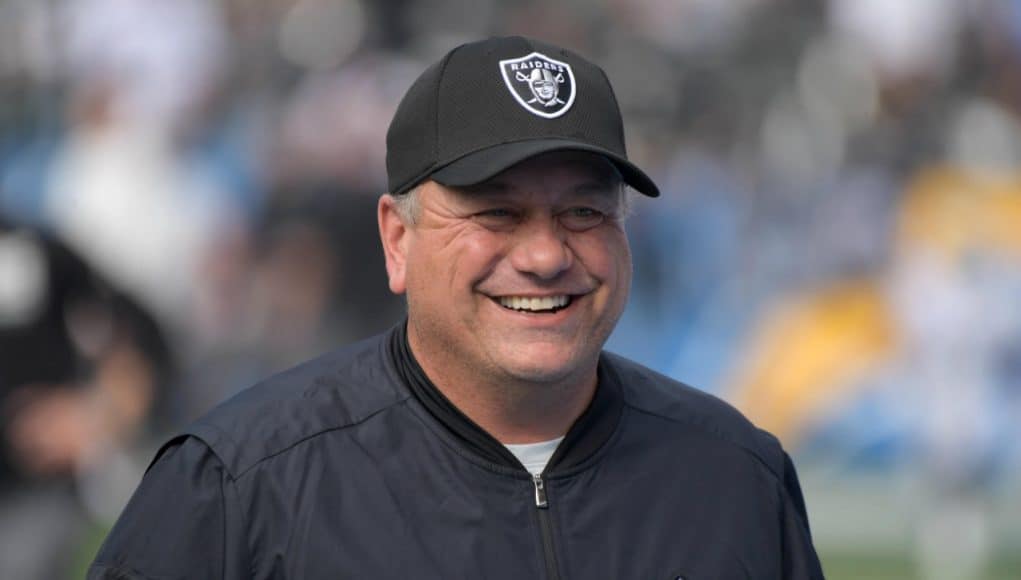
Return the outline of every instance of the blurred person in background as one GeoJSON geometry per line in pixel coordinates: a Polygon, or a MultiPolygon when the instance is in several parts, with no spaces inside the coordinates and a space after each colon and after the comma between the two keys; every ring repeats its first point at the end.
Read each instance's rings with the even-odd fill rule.
{"type": "MultiPolygon", "coordinates": [[[[863,470],[898,460],[908,463],[910,501],[904,502],[905,542],[922,579],[986,579],[998,548],[990,502],[1001,484],[1011,485],[1008,468],[1018,430],[1016,376],[1011,370],[1021,323],[1016,305],[1021,275],[1018,230],[1021,219],[1021,137],[1017,114],[1017,46],[1008,44],[1001,6],[972,14],[990,31],[986,38],[967,35],[967,8],[958,2],[836,2],[830,13],[835,41],[865,48],[867,69],[874,78],[876,119],[850,145],[847,168],[856,168],[858,187],[845,190],[852,202],[887,199],[881,212],[868,216],[850,207],[820,232],[816,246],[829,248],[826,259],[858,266],[814,272],[826,274],[790,289],[767,306],[750,334],[744,360],[731,378],[731,400],[785,440],[839,450],[863,470]],[[844,243],[872,229],[872,239],[884,240],[878,252],[844,243]],[[871,166],[872,184],[860,179],[871,166]],[[999,72],[984,77],[983,66],[999,72]]],[[[828,61],[834,66],[851,64],[839,44],[830,44],[828,61]]]]}
{"type": "Polygon", "coordinates": [[[35,228],[16,225],[0,216],[0,468],[0,577],[31,580],[61,577],[72,569],[74,556],[90,524],[110,518],[109,510],[123,502],[124,484],[134,476],[131,454],[136,444],[158,427],[153,418],[160,408],[172,367],[167,344],[154,319],[126,295],[115,290],[68,246],[35,228]]]}
{"type": "Polygon", "coordinates": [[[120,287],[129,291],[173,333],[187,336],[193,332],[196,290],[199,286],[199,264],[220,233],[240,221],[238,195],[187,157],[188,137],[196,131],[224,78],[227,56],[221,10],[216,4],[199,0],[168,2],[157,0],[83,0],[64,4],[59,14],[66,19],[67,132],[50,165],[44,204],[46,222],[120,287]]]}
{"type": "Polygon", "coordinates": [[[1008,416],[987,416],[983,410],[1002,406],[1017,396],[1008,362],[1021,335],[1021,311],[1017,306],[1021,285],[1021,123],[995,101],[979,97],[960,103],[947,128],[945,161],[921,168],[908,183],[900,208],[895,253],[885,285],[900,332],[904,384],[921,408],[918,466],[926,485],[917,509],[917,553],[926,579],[982,578],[992,549],[989,506],[984,496],[997,478],[1003,460],[999,442],[1016,435],[1017,429],[1008,416]]]}

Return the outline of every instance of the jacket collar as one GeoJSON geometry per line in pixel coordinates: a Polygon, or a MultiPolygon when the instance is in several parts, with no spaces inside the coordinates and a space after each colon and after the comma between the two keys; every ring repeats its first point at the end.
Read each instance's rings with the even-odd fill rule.
{"type": "MultiPolygon", "coordinates": [[[[392,329],[388,341],[388,352],[401,380],[418,402],[466,449],[489,463],[514,469],[525,470],[517,458],[502,444],[468,417],[444,396],[426,375],[411,351],[407,336],[407,320],[392,329]]],[[[604,355],[599,361],[596,393],[588,407],[572,426],[550,460],[544,473],[554,473],[566,471],[581,464],[603,446],[613,434],[622,414],[623,404],[622,390],[617,376],[604,355]]]]}

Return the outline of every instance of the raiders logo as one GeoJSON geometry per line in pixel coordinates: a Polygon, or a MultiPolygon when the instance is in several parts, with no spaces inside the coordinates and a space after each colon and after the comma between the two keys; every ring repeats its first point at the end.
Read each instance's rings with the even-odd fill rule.
{"type": "Polygon", "coordinates": [[[572,105],[576,96],[574,76],[571,67],[566,63],[552,59],[538,52],[534,52],[526,56],[514,59],[501,60],[499,64],[505,84],[518,103],[533,114],[550,119],[563,115],[572,105]]]}

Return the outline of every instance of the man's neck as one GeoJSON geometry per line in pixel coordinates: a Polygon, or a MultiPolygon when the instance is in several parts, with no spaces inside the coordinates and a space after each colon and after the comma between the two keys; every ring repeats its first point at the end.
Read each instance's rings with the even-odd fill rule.
{"type": "Polygon", "coordinates": [[[546,383],[519,380],[509,376],[493,378],[463,368],[451,357],[422,348],[416,339],[413,332],[409,332],[409,347],[428,378],[447,399],[476,424],[502,443],[516,444],[540,442],[563,436],[591,402],[596,389],[597,375],[595,362],[583,373],[577,373],[562,380],[546,383]]]}

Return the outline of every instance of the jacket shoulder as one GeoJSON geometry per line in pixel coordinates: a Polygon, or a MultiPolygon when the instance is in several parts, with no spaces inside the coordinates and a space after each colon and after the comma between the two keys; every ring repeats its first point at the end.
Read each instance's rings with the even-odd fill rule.
{"type": "Polygon", "coordinates": [[[376,414],[405,400],[409,395],[400,385],[387,352],[387,333],[342,348],[282,372],[250,387],[219,405],[186,428],[181,436],[196,436],[213,450],[232,476],[236,477],[263,459],[286,450],[304,440],[322,433],[359,424],[376,414]]]}
{"type": "Polygon", "coordinates": [[[628,406],[639,412],[659,417],[704,435],[739,447],[751,454],[778,477],[782,479],[784,468],[784,452],[778,440],[771,434],[757,427],[733,406],[717,397],[673,379],[619,355],[605,353],[605,359],[619,380],[628,406]]]}

